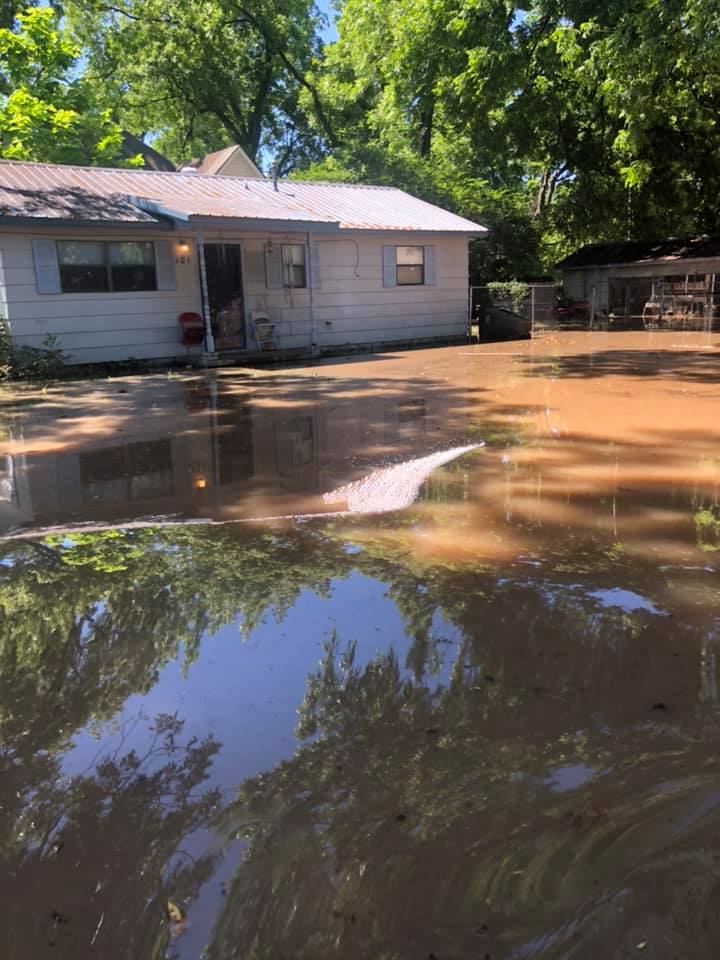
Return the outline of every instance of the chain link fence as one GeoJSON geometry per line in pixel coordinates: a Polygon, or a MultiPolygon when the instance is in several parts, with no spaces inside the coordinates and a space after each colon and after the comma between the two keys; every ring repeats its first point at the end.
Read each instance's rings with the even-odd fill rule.
{"type": "Polygon", "coordinates": [[[487,307],[499,307],[517,314],[530,322],[530,335],[534,336],[551,329],[557,329],[559,324],[555,309],[557,304],[557,289],[554,283],[524,283],[513,281],[506,283],[493,283],[470,287],[470,299],[469,306],[471,331],[471,337],[480,337],[480,322],[487,307]]]}

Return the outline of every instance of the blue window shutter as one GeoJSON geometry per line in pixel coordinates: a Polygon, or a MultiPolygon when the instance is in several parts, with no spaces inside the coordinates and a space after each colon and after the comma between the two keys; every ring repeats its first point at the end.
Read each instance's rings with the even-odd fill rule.
{"type": "Polygon", "coordinates": [[[176,289],[176,285],[175,266],[172,243],[163,239],[162,241],[155,241],[156,281],[158,290],[172,290],[176,289]]]}
{"type": "Polygon", "coordinates": [[[37,292],[41,294],[56,294],[61,292],[60,274],[55,239],[33,239],[32,246],[37,292]]]}
{"type": "Polygon", "coordinates": [[[393,246],[383,246],[382,253],[383,287],[392,287],[396,286],[396,248],[393,246]]]}
{"type": "Polygon", "coordinates": [[[424,283],[427,285],[436,285],[436,246],[424,246],[424,283]]]}
{"type": "Polygon", "coordinates": [[[265,261],[266,287],[269,289],[281,289],[283,286],[283,270],[282,245],[278,243],[265,243],[265,261]]]}
{"type": "Polygon", "coordinates": [[[320,268],[320,251],[318,245],[312,245],[310,248],[310,284],[313,289],[319,289],[321,285],[320,268]]]}

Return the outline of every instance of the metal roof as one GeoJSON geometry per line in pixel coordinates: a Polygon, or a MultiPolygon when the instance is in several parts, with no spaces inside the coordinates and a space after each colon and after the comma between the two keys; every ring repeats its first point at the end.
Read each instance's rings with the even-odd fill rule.
{"type": "Polygon", "coordinates": [[[556,264],[557,269],[566,270],[614,264],[627,264],[660,261],[671,262],[675,260],[712,258],[720,256],[720,235],[710,236],[704,235],[695,237],[676,238],[648,241],[624,241],[586,245],[556,264]]]}
{"type": "Polygon", "coordinates": [[[412,196],[396,188],[332,183],[279,181],[276,189],[271,181],[252,178],[204,176],[195,172],[164,172],[67,166],[9,161],[0,161],[0,218],[91,223],[146,223],[163,216],[186,222],[227,220],[294,223],[344,230],[358,230],[484,233],[486,228],[412,196]]]}

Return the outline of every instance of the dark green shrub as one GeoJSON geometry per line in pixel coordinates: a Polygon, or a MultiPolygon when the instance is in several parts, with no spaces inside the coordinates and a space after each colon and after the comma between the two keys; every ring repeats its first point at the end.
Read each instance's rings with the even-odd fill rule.
{"type": "Polygon", "coordinates": [[[0,319],[0,379],[21,380],[55,378],[61,371],[65,362],[65,355],[58,344],[57,337],[49,334],[45,337],[42,347],[20,346],[13,344],[7,321],[0,319]]]}

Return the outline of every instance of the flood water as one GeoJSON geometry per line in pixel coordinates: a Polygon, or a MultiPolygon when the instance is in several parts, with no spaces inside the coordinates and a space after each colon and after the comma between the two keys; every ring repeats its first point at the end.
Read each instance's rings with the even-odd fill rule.
{"type": "Polygon", "coordinates": [[[702,334],[576,334],[522,343],[429,350],[286,370],[137,377],[0,393],[0,859],[0,956],[9,960],[56,958],[243,960],[528,960],[532,958],[709,958],[720,948],[720,337],[702,334]]]}

